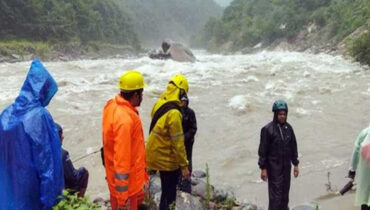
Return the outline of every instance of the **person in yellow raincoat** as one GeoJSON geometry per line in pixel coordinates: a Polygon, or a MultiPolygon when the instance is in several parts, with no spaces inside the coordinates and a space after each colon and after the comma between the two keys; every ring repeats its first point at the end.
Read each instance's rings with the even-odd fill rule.
{"type": "Polygon", "coordinates": [[[355,202],[356,206],[361,206],[361,210],[370,210],[370,126],[363,130],[356,139],[353,151],[351,166],[349,173],[349,177],[353,179],[356,177],[357,181],[356,200],[355,202]]]}
{"type": "Polygon", "coordinates": [[[180,99],[188,93],[188,83],[186,78],[182,74],[177,74],[171,78],[164,93],[161,96],[154,106],[151,114],[152,118],[152,122],[148,141],[146,147],[147,168],[150,170],[155,170],[160,172],[160,175],[162,191],[159,210],[167,210],[172,203],[175,203],[176,199],[176,188],[182,171],[182,173],[185,178],[189,178],[188,163],[184,143],[184,137],[182,125],[182,114],[179,108],[183,105],[180,99]]]}

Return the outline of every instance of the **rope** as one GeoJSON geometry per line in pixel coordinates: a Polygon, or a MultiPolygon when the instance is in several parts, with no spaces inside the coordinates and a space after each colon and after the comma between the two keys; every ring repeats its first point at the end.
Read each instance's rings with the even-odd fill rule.
{"type": "Polygon", "coordinates": [[[74,163],[80,160],[85,159],[85,158],[97,153],[100,152],[100,149],[97,150],[91,153],[81,156],[78,158],[72,161],[74,163]]]}

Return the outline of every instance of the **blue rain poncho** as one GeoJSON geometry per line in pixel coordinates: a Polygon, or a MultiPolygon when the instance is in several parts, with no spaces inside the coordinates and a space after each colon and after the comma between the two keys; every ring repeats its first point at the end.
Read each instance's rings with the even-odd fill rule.
{"type": "Polygon", "coordinates": [[[58,89],[57,84],[40,61],[34,60],[31,65],[30,69],[20,92],[14,103],[7,107],[0,116],[0,209],[32,210],[49,209],[55,204],[64,187],[63,172],[61,158],[61,145],[58,133],[51,115],[44,107],[46,107],[58,89]]]}
{"type": "Polygon", "coordinates": [[[370,206],[370,126],[365,129],[360,133],[355,142],[352,158],[351,165],[351,170],[356,172],[357,187],[356,194],[356,199],[355,204],[358,206],[365,205],[370,206]]]}

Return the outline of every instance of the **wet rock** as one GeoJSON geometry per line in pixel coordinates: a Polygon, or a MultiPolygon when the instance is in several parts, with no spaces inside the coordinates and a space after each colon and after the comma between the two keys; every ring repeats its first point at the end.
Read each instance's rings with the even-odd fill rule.
{"type": "Polygon", "coordinates": [[[208,207],[208,209],[206,210],[217,210],[218,209],[218,205],[217,204],[213,202],[209,202],[208,207]]]}
{"type": "Polygon", "coordinates": [[[149,185],[149,190],[151,195],[153,195],[161,192],[161,184],[160,177],[156,175],[152,175],[150,176],[149,185]]]}
{"type": "Polygon", "coordinates": [[[59,60],[64,61],[66,61],[71,60],[66,56],[59,56],[59,60]]]}
{"type": "Polygon", "coordinates": [[[21,60],[22,57],[21,56],[16,54],[12,54],[11,57],[12,58],[17,60],[21,60]]]}
{"type": "Polygon", "coordinates": [[[198,178],[205,178],[206,177],[206,173],[202,171],[194,171],[193,173],[192,171],[192,176],[198,178]]]}
{"type": "Polygon", "coordinates": [[[192,196],[191,194],[186,193],[182,192],[178,192],[176,202],[176,209],[181,210],[202,210],[203,208],[203,206],[199,197],[192,196]]]}
{"type": "Polygon", "coordinates": [[[94,198],[93,203],[97,204],[101,206],[104,205],[105,202],[103,198],[99,197],[95,199],[94,198]]]}
{"type": "MultiPolygon", "coordinates": [[[[192,194],[195,195],[199,196],[203,198],[206,198],[207,194],[207,185],[204,181],[200,180],[198,184],[194,186],[192,186],[192,194]]],[[[214,192],[213,193],[214,189],[214,188],[215,187],[211,186],[210,193],[210,198],[213,198],[214,192]]]]}
{"type": "Polygon", "coordinates": [[[28,61],[32,60],[34,56],[32,55],[34,54],[27,54],[29,55],[24,55],[23,58],[24,61],[28,61]]]}
{"type": "Polygon", "coordinates": [[[192,178],[191,180],[191,184],[194,185],[200,184],[198,183],[202,180],[198,178],[192,178]]]}
{"type": "Polygon", "coordinates": [[[97,199],[96,197],[93,201],[93,203],[94,203],[100,206],[102,210],[107,210],[111,209],[110,200],[104,200],[103,198],[99,197],[97,199]]]}
{"type": "Polygon", "coordinates": [[[252,204],[248,204],[245,208],[242,209],[249,210],[258,210],[258,207],[256,205],[252,204]]]}
{"type": "Polygon", "coordinates": [[[214,192],[214,199],[217,201],[221,202],[225,201],[228,197],[228,193],[223,190],[218,190],[217,188],[214,192]]]}
{"type": "Polygon", "coordinates": [[[196,60],[195,56],[193,54],[190,49],[186,47],[179,43],[171,43],[171,45],[168,51],[171,55],[171,58],[176,61],[181,62],[195,62],[196,60]]]}
{"type": "Polygon", "coordinates": [[[316,208],[316,207],[310,204],[302,204],[304,205],[299,205],[292,208],[292,210],[315,210],[316,208]]]}

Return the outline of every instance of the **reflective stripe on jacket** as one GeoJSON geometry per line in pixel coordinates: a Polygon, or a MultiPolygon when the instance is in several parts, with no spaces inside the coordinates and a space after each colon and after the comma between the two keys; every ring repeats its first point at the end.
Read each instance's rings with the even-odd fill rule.
{"type": "MultiPolygon", "coordinates": [[[[159,118],[156,124],[150,134],[149,137],[146,148],[147,162],[147,167],[153,170],[168,171],[172,171],[180,168],[185,169],[188,165],[188,161],[187,161],[184,143],[184,137],[182,125],[182,115],[180,111],[176,109],[172,109],[159,118]]],[[[174,101],[180,104],[179,95],[179,90],[176,86],[169,84],[166,91],[162,95],[160,99],[156,103],[153,108],[151,115],[153,116],[160,107],[167,102],[174,101]]]]}
{"type": "Polygon", "coordinates": [[[129,197],[141,191],[148,179],[146,171],[144,135],[143,134],[142,123],[136,109],[126,100],[122,96],[118,94],[115,98],[108,101],[104,108],[103,117],[103,142],[105,166],[106,174],[108,185],[111,195],[118,199],[118,205],[124,205],[128,197],[129,197]]]}

